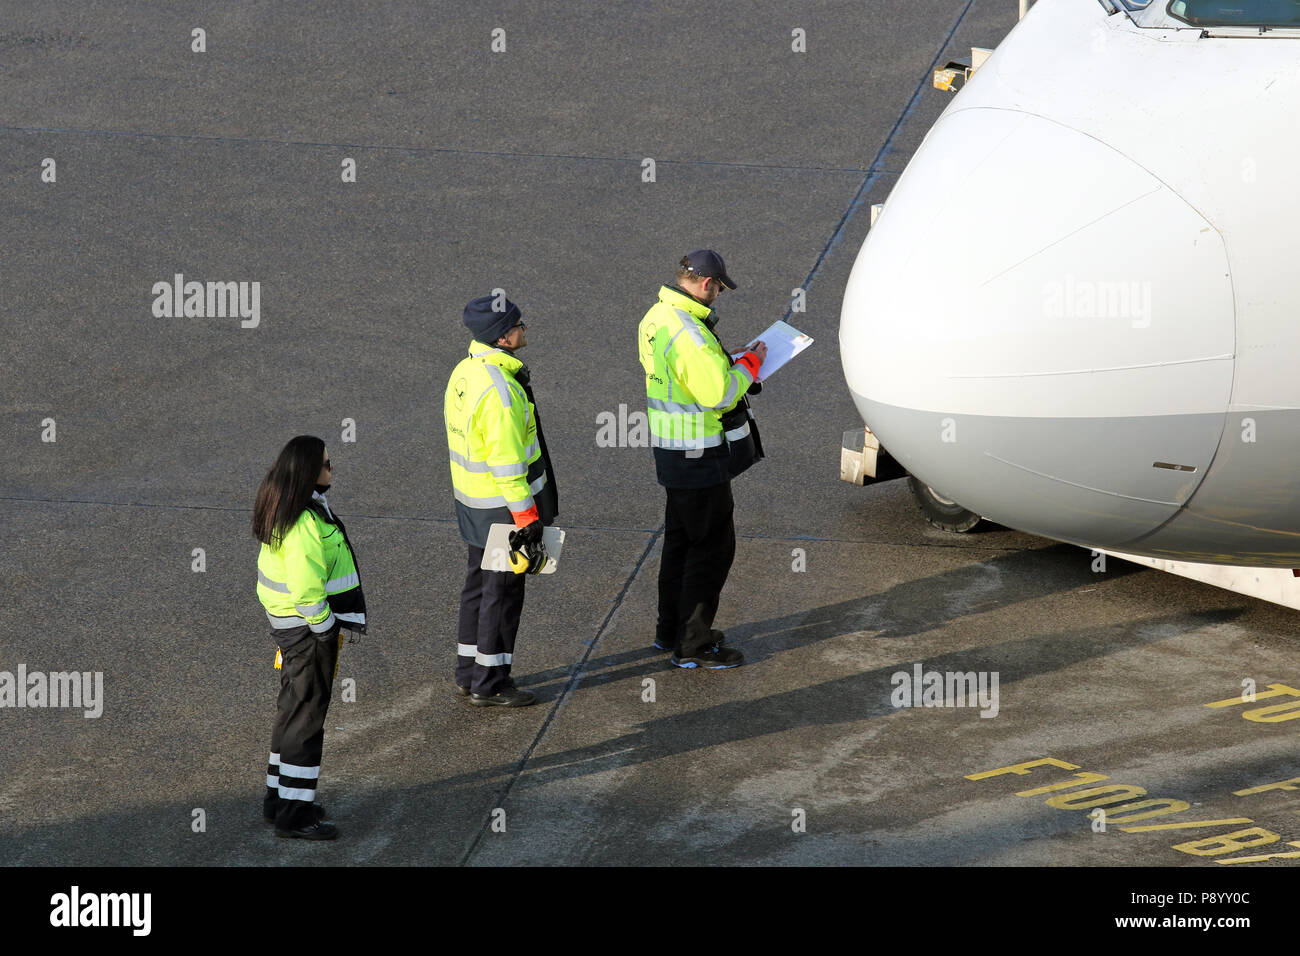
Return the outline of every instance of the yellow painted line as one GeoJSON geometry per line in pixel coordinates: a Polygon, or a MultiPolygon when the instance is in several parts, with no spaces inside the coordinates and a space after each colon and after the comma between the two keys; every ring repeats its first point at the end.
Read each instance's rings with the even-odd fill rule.
{"type": "Polygon", "coordinates": [[[1120,828],[1125,832],[1144,832],[1164,830],[1185,829],[1221,825],[1234,825],[1255,823],[1250,818],[1231,818],[1227,819],[1200,821],[1191,821],[1187,822],[1120,828]]]}

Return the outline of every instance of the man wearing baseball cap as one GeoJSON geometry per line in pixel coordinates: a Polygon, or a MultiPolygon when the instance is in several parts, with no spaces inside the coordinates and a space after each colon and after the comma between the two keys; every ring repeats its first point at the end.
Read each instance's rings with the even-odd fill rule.
{"type": "Polygon", "coordinates": [[[660,571],[655,648],[672,652],[671,661],[676,667],[722,669],[743,664],[741,651],[723,646],[723,632],[711,628],[735,552],[734,509],[730,480],[759,457],[742,399],[753,384],[768,349],[760,341],[733,362],[713,331],[719,317],[711,307],[723,290],[736,288],[719,253],[706,249],[693,252],[679,260],[675,285],[660,287],[657,301],[641,321],[638,333],[639,357],[645,373],[648,413],[657,480],[666,490],[665,529],[660,571]]]}
{"type": "Polygon", "coordinates": [[[527,344],[521,310],[502,294],[479,297],[466,304],[462,320],[474,337],[466,356],[452,372],[445,396],[444,412],[458,525],[468,548],[468,569],[461,597],[455,691],[475,706],[521,707],[536,703],[536,695],[516,688],[510,676],[515,642],[524,599],[525,575],[509,570],[481,570],[488,532],[494,523],[513,523],[521,535],[521,543],[534,547],[541,541],[543,525],[551,524],[558,512],[558,498],[553,471],[531,389],[529,369],[515,354],[527,344]]]}

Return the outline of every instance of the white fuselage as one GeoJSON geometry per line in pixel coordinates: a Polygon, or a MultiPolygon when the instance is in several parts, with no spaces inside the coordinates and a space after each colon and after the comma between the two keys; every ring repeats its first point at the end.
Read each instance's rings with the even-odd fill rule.
{"type": "Polygon", "coordinates": [[[942,114],[896,185],[856,262],[845,293],[839,336],[846,379],[867,425],[910,472],[965,507],[1014,528],[1097,548],[1194,562],[1300,567],[1300,282],[1294,229],[1299,217],[1300,37],[1204,37],[1198,29],[1142,29],[1123,13],[1109,15],[1096,0],[1040,0],[942,114]]]}

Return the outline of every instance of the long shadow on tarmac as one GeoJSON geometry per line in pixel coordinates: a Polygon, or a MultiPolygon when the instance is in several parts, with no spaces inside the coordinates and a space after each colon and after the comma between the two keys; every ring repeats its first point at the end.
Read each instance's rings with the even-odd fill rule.
{"type": "MultiPolygon", "coordinates": [[[[495,778],[499,789],[513,775],[512,790],[530,790],[561,781],[797,729],[885,717],[898,713],[888,699],[896,663],[757,699],[728,702],[644,721],[634,731],[584,747],[529,757],[521,773],[520,759],[414,786],[353,792],[344,803],[358,810],[376,805],[413,808],[460,798],[479,803],[495,778]]],[[[1063,546],[1013,553],[920,580],[904,582],[886,591],[756,623],[733,630],[733,638],[742,638],[750,665],[784,651],[855,633],[865,642],[885,641],[922,633],[960,617],[1004,608],[1098,581],[1075,547],[1063,546]]],[[[1231,622],[1246,610],[1229,608],[1205,612],[1175,613],[1093,627],[1068,629],[942,654],[926,654],[926,667],[933,670],[999,671],[1002,688],[1050,672],[1164,640],[1193,629],[1231,622]]],[[[11,848],[58,846],[83,827],[98,833],[148,833],[151,823],[189,810],[158,806],[51,826],[10,829],[11,848]]],[[[267,863],[266,850],[251,846],[201,849],[188,840],[163,838],[162,845],[146,849],[141,840],[111,863],[267,863]]],[[[586,670],[603,669],[580,679],[576,691],[665,671],[665,656],[645,649],[588,660],[586,670]]],[[[388,838],[364,825],[350,831],[374,846],[360,857],[376,860],[388,838]]],[[[248,818],[255,799],[246,804],[215,800],[210,805],[218,813],[248,818]]],[[[562,684],[569,672],[555,670],[532,675],[520,685],[562,684]]],[[[292,848],[283,862],[344,862],[333,854],[297,857],[301,848],[292,848]]],[[[1105,577],[1111,579],[1142,569],[1118,561],[1105,577]]],[[[447,843],[473,840],[473,833],[458,834],[447,843]]],[[[0,850],[0,863],[14,863],[14,856],[0,850]]]]}
{"type": "MultiPolygon", "coordinates": [[[[1030,552],[1019,552],[917,581],[909,581],[884,592],[762,622],[743,628],[748,666],[780,652],[863,631],[862,641],[876,642],[922,633],[962,616],[1003,608],[1098,580],[1072,546],[1061,546],[1030,552]],[[1044,559],[1052,552],[1072,555],[1069,565],[1044,559]],[[1005,573],[1017,586],[1013,593],[995,583],[1005,573]]],[[[552,782],[804,727],[882,717],[898,713],[888,700],[897,663],[754,700],[734,701],[645,721],[636,731],[591,745],[554,754],[530,757],[514,788],[535,788],[552,782]]],[[[1001,687],[1090,660],[1150,644],[1190,630],[1230,622],[1246,612],[1242,608],[1176,613],[1110,625],[1061,631],[926,657],[927,670],[999,671],[1001,687]]],[[[576,690],[663,672],[667,666],[663,655],[646,650],[589,660],[587,669],[614,666],[618,669],[582,678],[576,690]]],[[[492,768],[447,778],[429,785],[432,794],[445,794],[519,771],[518,760],[492,768]]],[[[1142,569],[1118,562],[1106,577],[1123,576],[1142,569]]],[[[528,686],[564,675],[548,672],[533,676],[528,686]]]]}

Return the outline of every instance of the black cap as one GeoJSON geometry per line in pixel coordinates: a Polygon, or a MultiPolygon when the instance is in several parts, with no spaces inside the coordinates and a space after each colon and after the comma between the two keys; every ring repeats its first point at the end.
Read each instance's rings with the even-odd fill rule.
{"type": "Polygon", "coordinates": [[[687,257],[691,271],[700,276],[718,278],[727,289],[732,290],[736,289],[736,283],[727,275],[724,261],[720,255],[711,249],[692,251],[687,257]]]}
{"type": "Polygon", "coordinates": [[[502,295],[488,295],[473,299],[466,305],[463,315],[463,322],[478,341],[491,345],[521,321],[521,312],[520,308],[502,295]]]}

